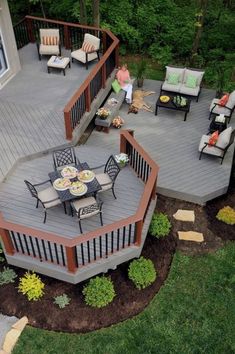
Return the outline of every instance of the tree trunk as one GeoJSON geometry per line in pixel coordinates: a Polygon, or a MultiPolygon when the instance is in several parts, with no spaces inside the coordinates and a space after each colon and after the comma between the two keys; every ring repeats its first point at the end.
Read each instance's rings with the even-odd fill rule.
{"type": "Polygon", "coordinates": [[[195,22],[196,30],[196,31],[192,48],[191,56],[190,61],[191,64],[195,63],[194,62],[194,60],[198,53],[198,49],[200,45],[200,40],[202,35],[204,22],[205,17],[208,3],[208,0],[200,0],[199,7],[200,5],[199,15],[198,13],[196,24],[195,22]]]}
{"type": "Polygon", "coordinates": [[[92,1],[92,5],[93,21],[93,25],[97,27],[101,26],[100,25],[100,15],[99,8],[100,0],[94,0],[92,1]]]}
{"type": "Polygon", "coordinates": [[[81,0],[79,1],[80,3],[80,23],[86,25],[87,23],[87,16],[86,5],[85,0],[81,0]]]}
{"type": "Polygon", "coordinates": [[[46,18],[45,12],[44,9],[43,2],[44,1],[40,0],[40,5],[43,17],[46,18]]]}

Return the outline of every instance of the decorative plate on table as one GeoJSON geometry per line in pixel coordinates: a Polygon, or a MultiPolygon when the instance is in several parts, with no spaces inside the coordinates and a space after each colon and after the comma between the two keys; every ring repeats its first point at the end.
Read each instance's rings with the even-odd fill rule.
{"type": "Polygon", "coordinates": [[[68,178],[71,179],[76,177],[77,173],[77,169],[75,167],[71,166],[66,166],[66,167],[62,169],[61,173],[62,177],[68,178]]]}
{"type": "Polygon", "coordinates": [[[85,194],[86,194],[87,190],[88,190],[87,186],[83,183],[79,181],[74,181],[76,182],[72,182],[72,183],[69,189],[70,189],[70,193],[73,195],[77,196],[81,196],[85,194]]]}
{"type": "Polygon", "coordinates": [[[57,179],[53,182],[53,186],[56,190],[61,191],[63,191],[69,188],[71,184],[70,180],[67,178],[59,178],[57,179]]]}
{"type": "Polygon", "coordinates": [[[170,98],[169,96],[163,95],[161,97],[160,95],[160,100],[162,103],[166,103],[169,102],[170,98]]]}
{"type": "Polygon", "coordinates": [[[82,182],[87,183],[92,182],[95,177],[95,175],[93,171],[88,170],[84,170],[80,172],[77,175],[78,179],[82,182]]]}

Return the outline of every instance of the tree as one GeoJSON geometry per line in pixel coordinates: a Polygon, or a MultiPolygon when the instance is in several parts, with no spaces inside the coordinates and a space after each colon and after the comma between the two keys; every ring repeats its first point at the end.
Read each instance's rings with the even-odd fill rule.
{"type": "Polygon", "coordinates": [[[193,43],[192,49],[190,62],[193,64],[196,56],[197,56],[200,43],[200,41],[203,31],[203,27],[206,13],[208,2],[208,0],[199,0],[199,12],[195,14],[197,18],[195,23],[196,31],[193,43]]]}
{"type": "Polygon", "coordinates": [[[92,0],[92,7],[93,21],[93,25],[97,27],[101,26],[100,25],[100,12],[99,10],[100,0],[92,0]]]}
{"type": "Polygon", "coordinates": [[[79,0],[80,8],[80,22],[81,24],[85,24],[86,26],[87,22],[87,17],[86,2],[85,0],[79,0]]]}

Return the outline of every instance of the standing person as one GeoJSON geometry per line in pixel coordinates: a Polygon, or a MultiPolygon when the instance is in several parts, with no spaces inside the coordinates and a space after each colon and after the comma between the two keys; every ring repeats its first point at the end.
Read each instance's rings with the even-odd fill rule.
{"type": "Polygon", "coordinates": [[[127,92],[126,95],[126,102],[129,104],[133,103],[132,102],[132,93],[133,87],[129,72],[127,68],[127,64],[123,64],[116,74],[117,79],[122,89],[127,92]]]}

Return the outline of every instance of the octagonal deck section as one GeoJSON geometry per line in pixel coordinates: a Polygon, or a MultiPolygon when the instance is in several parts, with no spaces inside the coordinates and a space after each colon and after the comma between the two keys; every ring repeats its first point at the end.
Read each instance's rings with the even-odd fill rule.
{"type": "MultiPolygon", "coordinates": [[[[46,156],[37,158],[20,164],[6,181],[0,185],[0,208],[6,220],[39,230],[56,234],[70,239],[80,234],[78,222],[77,218],[70,215],[66,215],[62,205],[49,209],[47,213],[47,222],[43,225],[43,220],[44,214],[42,208],[35,209],[36,199],[32,198],[24,182],[25,178],[34,184],[39,183],[48,179],[48,173],[53,171],[53,163],[51,153],[46,156]]],[[[144,186],[143,182],[137,178],[135,174],[131,168],[126,167],[120,171],[115,184],[115,192],[118,199],[114,199],[111,191],[99,194],[100,198],[103,202],[103,220],[105,226],[123,218],[126,218],[136,213],[143,192],[144,186]]],[[[81,146],[76,149],[76,154],[81,162],[87,162],[91,168],[105,163],[110,154],[108,150],[89,148],[91,147],[81,146]]],[[[97,215],[82,221],[83,232],[85,233],[100,227],[99,217],[97,215]]],[[[49,183],[46,187],[51,185],[49,183]]]]}

